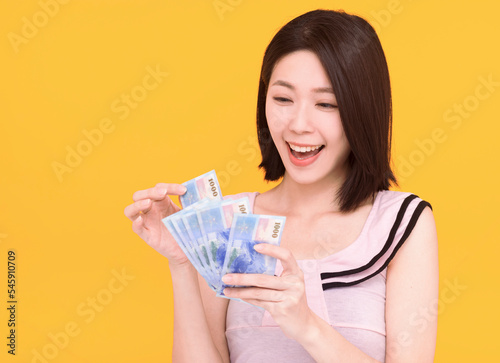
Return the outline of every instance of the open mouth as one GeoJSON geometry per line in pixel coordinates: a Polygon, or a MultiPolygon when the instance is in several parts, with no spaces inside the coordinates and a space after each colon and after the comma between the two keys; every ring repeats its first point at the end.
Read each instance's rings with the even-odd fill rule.
{"type": "Polygon", "coordinates": [[[295,144],[287,143],[290,149],[291,153],[295,158],[299,160],[303,160],[311,158],[315,156],[321,152],[321,150],[326,146],[324,145],[318,145],[300,146],[295,144]]]}

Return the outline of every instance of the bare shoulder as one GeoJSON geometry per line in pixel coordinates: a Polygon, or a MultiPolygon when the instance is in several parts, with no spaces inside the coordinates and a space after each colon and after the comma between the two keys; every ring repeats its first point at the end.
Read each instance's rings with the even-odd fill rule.
{"type": "Polygon", "coordinates": [[[437,329],[437,312],[434,308],[438,297],[438,282],[439,278],[438,263],[438,245],[436,225],[432,211],[427,205],[422,211],[412,231],[389,265],[387,271],[386,312],[387,349],[386,362],[433,362],[434,357],[437,329]]]}
{"type": "Polygon", "coordinates": [[[389,265],[388,272],[397,265],[404,264],[406,265],[412,261],[417,262],[422,259],[421,263],[425,263],[426,256],[435,255],[437,258],[437,250],[438,246],[437,231],[434,215],[432,209],[427,206],[422,211],[412,231],[394,258],[389,265]]]}

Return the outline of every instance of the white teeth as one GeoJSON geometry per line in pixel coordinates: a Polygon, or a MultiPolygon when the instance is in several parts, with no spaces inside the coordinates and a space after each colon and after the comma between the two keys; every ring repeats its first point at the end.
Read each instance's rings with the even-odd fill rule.
{"type": "Polygon", "coordinates": [[[298,152],[303,152],[301,153],[312,151],[319,149],[322,145],[310,146],[305,147],[303,146],[298,146],[291,144],[289,144],[290,148],[295,151],[298,152]]]}

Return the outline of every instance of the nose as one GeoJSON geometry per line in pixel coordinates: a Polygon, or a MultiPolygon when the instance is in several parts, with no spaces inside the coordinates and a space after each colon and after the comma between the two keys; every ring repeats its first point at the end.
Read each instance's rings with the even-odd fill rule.
{"type": "Polygon", "coordinates": [[[306,103],[302,103],[297,106],[296,111],[291,115],[290,119],[288,126],[289,130],[295,133],[300,134],[311,133],[315,130],[312,125],[310,117],[311,117],[308,107],[306,103]]]}

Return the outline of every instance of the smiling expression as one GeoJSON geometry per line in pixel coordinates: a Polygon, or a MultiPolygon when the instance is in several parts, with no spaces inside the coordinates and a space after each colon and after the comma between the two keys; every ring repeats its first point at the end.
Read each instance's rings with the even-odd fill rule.
{"type": "Polygon", "coordinates": [[[266,116],[271,135],[286,169],[286,174],[290,175],[297,183],[308,184],[327,178],[337,178],[345,176],[347,158],[350,152],[349,144],[344,133],[336,100],[330,81],[325,70],[316,54],[307,50],[301,50],[288,54],[277,62],[271,76],[266,99],[266,116]]]}

